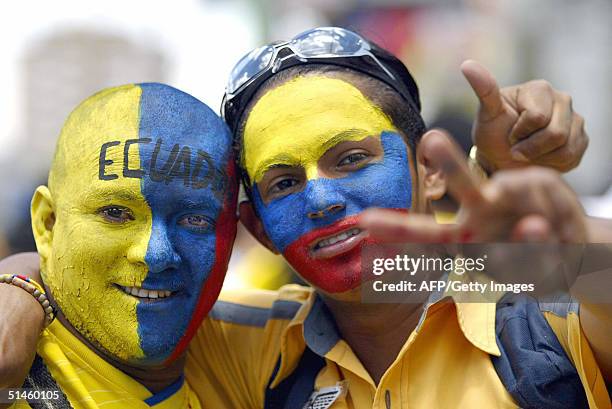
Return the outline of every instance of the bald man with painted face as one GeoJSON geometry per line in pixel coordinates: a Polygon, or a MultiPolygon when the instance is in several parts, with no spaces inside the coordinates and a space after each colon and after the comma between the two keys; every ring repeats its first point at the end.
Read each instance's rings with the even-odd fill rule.
{"type": "MultiPolygon", "coordinates": [[[[47,186],[38,187],[32,201],[33,230],[41,262],[41,274],[49,296],[58,308],[58,319],[44,330],[38,345],[37,356],[24,386],[41,388],[41,380],[47,379],[46,387],[62,391],[55,403],[66,402],[75,408],[201,408],[201,404],[184,373],[186,347],[219,295],[236,230],[236,187],[230,135],[223,121],[205,105],[191,96],[169,86],[160,84],[138,84],[106,89],[86,99],[69,116],[60,135],[47,186]]],[[[15,408],[30,407],[22,401],[15,408]]]]}

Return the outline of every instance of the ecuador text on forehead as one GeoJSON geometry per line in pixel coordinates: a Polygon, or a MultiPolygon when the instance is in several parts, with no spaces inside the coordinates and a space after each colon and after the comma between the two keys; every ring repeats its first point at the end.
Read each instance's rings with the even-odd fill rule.
{"type": "Polygon", "coordinates": [[[107,181],[118,179],[120,177],[141,179],[148,175],[151,181],[168,184],[176,180],[182,181],[185,187],[200,189],[210,187],[220,200],[227,184],[227,175],[225,171],[217,166],[210,154],[202,149],[186,145],[165,142],[163,138],[158,138],[149,161],[143,161],[143,166],[135,166],[130,164],[130,157],[133,149],[138,149],[138,145],[154,143],[151,138],[128,139],[123,143],[119,140],[106,142],[101,145],[99,156],[99,179],[107,181]],[[119,174],[110,169],[116,163],[122,164],[122,168],[119,174]]]}

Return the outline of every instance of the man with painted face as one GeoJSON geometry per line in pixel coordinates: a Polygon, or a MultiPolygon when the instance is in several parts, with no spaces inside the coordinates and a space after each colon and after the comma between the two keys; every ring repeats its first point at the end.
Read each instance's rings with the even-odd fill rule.
{"type": "MultiPolygon", "coordinates": [[[[257,393],[265,407],[319,407],[343,408],[570,407],[611,407],[600,367],[610,370],[609,316],[599,310],[583,308],[579,315],[575,303],[548,303],[542,311],[535,305],[512,304],[510,317],[528,319],[531,326],[499,333],[496,327],[496,304],[450,302],[386,304],[364,304],[359,293],[362,283],[361,250],[367,245],[391,239],[424,242],[472,240],[494,241],[554,238],[562,242],[584,242],[594,238],[575,196],[553,171],[538,169],[515,170],[496,177],[481,188],[470,175],[459,153],[441,131],[425,132],[416,85],[404,66],[394,57],[359,38],[351,42],[352,33],[339,29],[319,29],[299,36],[291,42],[275,44],[253,51],[235,67],[224,104],[225,117],[241,148],[240,165],[250,202],[240,203],[241,222],[270,250],[282,254],[314,291],[292,287],[281,290],[278,303],[270,305],[271,314],[295,300],[301,303],[294,316],[280,329],[273,319],[264,325],[265,339],[275,339],[251,357],[259,377],[252,383],[265,391],[257,393]],[[445,227],[431,221],[431,201],[440,198],[447,190],[461,202],[463,215],[457,224],[445,227]],[[394,209],[390,213],[372,214],[372,208],[394,209]],[[277,355],[263,354],[276,347],[277,355]]],[[[462,68],[482,102],[477,139],[482,128],[493,127],[508,149],[498,149],[495,157],[488,156],[489,168],[519,167],[523,164],[512,156],[539,138],[528,140],[519,99],[504,98],[492,80],[473,75],[483,68],[469,61],[462,68]]],[[[582,121],[567,112],[572,134],[581,133],[582,121]]],[[[554,147],[543,153],[545,163],[554,147]]]]}
{"type": "MultiPolygon", "coordinates": [[[[413,155],[415,139],[409,150],[399,135],[421,135],[422,125],[397,92],[363,74],[363,70],[340,72],[310,65],[301,72],[283,71],[260,88],[259,95],[242,101],[238,98],[226,103],[249,108],[242,121],[246,128],[256,131],[244,135],[243,165],[255,205],[268,230],[264,232],[248,205],[243,206],[243,220],[271,249],[285,249],[285,255],[305,278],[314,284],[320,294],[332,294],[324,300],[342,299],[359,282],[354,251],[337,250],[352,240],[354,221],[349,218],[331,228],[349,230],[336,244],[327,239],[337,233],[331,230],[323,236],[311,227],[329,228],[330,215],[334,218],[374,206],[424,209],[428,202],[422,187],[416,188],[415,164],[413,155]],[[260,147],[256,139],[265,117],[269,119],[271,131],[260,147]],[[300,242],[322,242],[313,258],[300,242]],[[266,172],[248,174],[250,163],[258,163],[266,172]],[[269,90],[273,107],[258,104],[269,90]],[[315,83],[309,83],[306,78],[311,71],[322,75],[315,83]],[[360,180],[340,180],[354,171],[360,180]],[[337,122],[336,132],[330,137],[325,131],[337,122]],[[314,188],[302,188],[306,180],[317,182],[314,188]],[[273,94],[285,82],[295,84],[273,94]],[[285,196],[294,206],[279,205],[285,196]],[[340,258],[353,267],[342,270],[340,258]],[[302,194],[301,201],[292,200],[292,193],[302,194]],[[352,200],[328,205],[330,199],[352,200]],[[265,213],[266,208],[281,210],[278,214],[265,213]],[[350,109],[341,115],[337,109],[345,105],[350,109]],[[362,163],[366,157],[371,169],[366,170],[362,163]],[[272,184],[264,192],[259,183],[272,184]],[[330,278],[326,279],[323,269],[330,269],[330,278]],[[299,126],[282,128],[291,124],[290,118],[299,126]],[[278,140],[279,135],[285,139],[285,147],[278,140]],[[274,216],[281,228],[275,230],[274,216]],[[331,187],[334,197],[327,197],[331,187]],[[267,171],[281,172],[268,176],[267,171]],[[267,152],[275,155],[262,158],[267,152]]],[[[245,386],[250,391],[239,398],[235,407],[281,407],[279,400],[286,401],[285,407],[301,407],[303,403],[287,400],[293,375],[302,373],[304,363],[315,363],[309,373],[319,374],[317,353],[331,360],[315,386],[311,381],[304,402],[313,389],[335,385],[339,379],[349,380],[350,389],[344,400],[349,407],[371,407],[377,393],[376,404],[387,400],[387,393],[376,391],[380,379],[367,356],[384,355],[373,345],[371,354],[362,354],[354,338],[341,333],[347,340],[332,346],[336,339],[319,324],[335,326],[333,320],[321,320],[323,305],[310,291],[290,285],[276,294],[235,294],[224,297],[193,342],[187,365],[187,378],[218,385],[216,392],[230,404],[229,384],[245,386]],[[211,321],[221,325],[219,343],[204,334],[220,329],[210,326],[211,321]],[[346,352],[344,366],[332,365],[346,352]]],[[[566,170],[576,165],[587,144],[580,118],[575,115],[565,97],[541,83],[505,89],[516,108],[516,112],[495,112],[494,104],[483,104],[475,137],[482,149],[477,155],[482,165],[491,172],[499,168],[525,165],[525,156],[535,162],[566,170]],[[522,158],[509,148],[508,135],[512,138],[514,148],[524,154],[522,158]],[[496,138],[500,128],[508,133],[496,138]]],[[[384,347],[386,354],[396,356],[397,334],[408,334],[414,314],[401,325],[391,329],[397,322],[390,320],[386,327],[369,328],[367,332],[380,332],[388,341],[384,347]]],[[[490,102],[491,78],[481,71],[467,75],[482,101],[490,102]]],[[[379,316],[385,312],[364,309],[345,314],[359,327],[360,320],[353,312],[379,316]]],[[[509,401],[498,381],[494,392],[509,401]]],[[[438,195],[443,192],[443,186],[433,183],[438,195]]],[[[430,181],[439,179],[433,171],[430,181]]],[[[389,392],[390,404],[397,405],[389,392]]],[[[467,66],[466,71],[480,69],[467,66]]],[[[334,407],[343,407],[339,400],[334,407]]]]}
{"type": "MultiPolygon", "coordinates": [[[[69,116],[60,135],[47,186],[38,187],[32,201],[33,230],[41,262],[41,274],[49,296],[59,308],[58,319],[45,329],[38,344],[37,356],[25,386],[59,388],[62,394],[46,400],[62,406],[61,400],[75,408],[201,408],[199,400],[183,375],[187,345],[218,296],[225,273],[236,226],[235,208],[236,190],[230,135],[223,121],[208,107],[189,95],[166,85],[150,83],[105,89],[82,102],[69,116]]],[[[30,407],[22,401],[14,407],[30,407]]]]}

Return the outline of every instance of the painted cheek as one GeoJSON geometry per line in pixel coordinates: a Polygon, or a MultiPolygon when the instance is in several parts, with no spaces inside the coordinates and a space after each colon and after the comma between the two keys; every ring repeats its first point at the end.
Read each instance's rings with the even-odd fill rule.
{"type": "MultiPolygon", "coordinates": [[[[221,290],[227,269],[237,230],[236,204],[236,192],[232,192],[227,197],[217,220],[215,235],[215,246],[211,251],[214,256],[214,261],[207,277],[202,286],[195,309],[185,331],[174,349],[164,363],[167,364],[178,358],[187,348],[189,343],[199,328],[202,321],[213,306],[217,299],[221,290]]],[[[233,161],[229,161],[228,172],[233,179],[235,176],[233,161]]],[[[234,186],[236,191],[238,186],[234,186]]]]}
{"type": "MultiPolygon", "coordinates": [[[[265,206],[255,184],[254,189],[254,201],[270,239],[285,256],[289,262],[306,280],[328,292],[340,292],[356,287],[360,281],[360,245],[348,252],[329,259],[313,259],[310,255],[310,245],[318,229],[356,217],[367,208],[373,207],[406,210],[411,206],[412,188],[407,149],[400,135],[390,132],[382,132],[381,139],[384,151],[384,158],[379,162],[370,164],[346,177],[337,179],[311,179],[303,191],[273,201],[265,206]],[[334,203],[343,206],[343,210],[318,218],[308,218],[309,213],[323,210],[334,203]]],[[[362,245],[369,241],[362,241],[362,245]]]]}
{"type": "Polygon", "coordinates": [[[143,261],[144,253],[141,243],[146,242],[148,237],[147,226],[132,225],[128,231],[119,229],[73,215],[68,220],[58,216],[58,222],[54,228],[55,235],[54,254],[55,262],[51,269],[51,277],[44,277],[69,320],[85,337],[123,360],[130,360],[142,357],[137,331],[136,300],[121,293],[113,284],[139,284],[147,273],[142,262],[135,264],[127,260],[131,253],[143,261]],[[60,271],[61,275],[55,275],[55,271],[60,271]]]}

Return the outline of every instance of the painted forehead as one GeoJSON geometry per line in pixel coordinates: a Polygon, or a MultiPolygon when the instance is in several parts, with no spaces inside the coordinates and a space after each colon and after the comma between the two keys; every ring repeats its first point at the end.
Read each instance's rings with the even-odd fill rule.
{"type": "Polygon", "coordinates": [[[370,101],[358,88],[344,80],[322,76],[299,76],[269,91],[260,98],[251,111],[245,125],[243,163],[253,183],[260,181],[267,169],[275,165],[304,165],[308,162],[318,160],[326,150],[340,142],[347,140],[359,140],[372,135],[379,135],[384,131],[395,131],[392,121],[381,109],[370,101]]]}
{"type": "Polygon", "coordinates": [[[114,88],[103,91],[89,98],[72,113],[63,130],[52,173],[71,178],[71,183],[82,183],[84,188],[99,188],[101,182],[119,182],[130,179],[138,183],[148,180],[166,184],[179,183],[192,190],[207,188],[220,197],[231,181],[227,180],[226,170],[231,157],[231,140],[229,132],[221,119],[207,106],[189,95],[171,87],[160,84],[140,84],[114,88]]]}

